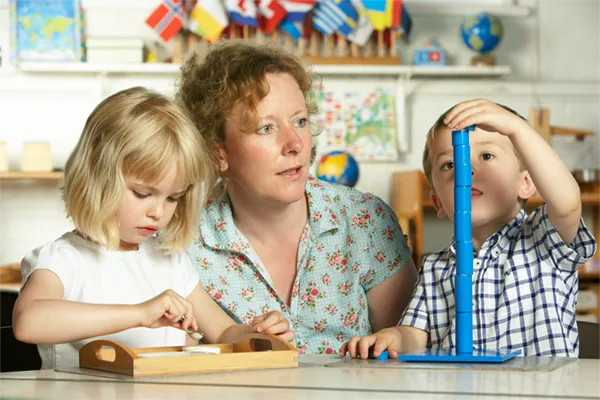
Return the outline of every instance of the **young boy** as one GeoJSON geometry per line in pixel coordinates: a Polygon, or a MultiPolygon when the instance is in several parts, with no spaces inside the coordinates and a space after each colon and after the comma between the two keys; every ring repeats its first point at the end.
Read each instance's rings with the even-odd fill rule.
{"type": "MultiPolygon", "coordinates": [[[[454,194],[452,131],[476,125],[470,136],[472,172],[472,238],[474,249],[473,296],[473,342],[475,348],[488,349],[522,350],[523,356],[557,356],[578,357],[579,347],[575,311],[578,288],[577,269],[596,252],[596,242],[581,219],[580,189],[569,171],[550,145],[514,111],[483,99],[477,99],[458,104],[439,118],[429,131],[423,156],[424,171],[432,185],[431,197],[438,217],[453,220],[454,194]],[[537,190],[546,202],[528,216],[522,208],[527,199],[537,190]]],[[[350,352],[351,357],[366,358],[372,345],[374,358],[386,349],[394,359],[400,353],[409,353],[425,348],[454,348],[456,344],[454,281],[456,272],[455,248],[452,243],[447,248],[424,258],[412,299],[398,325],[365,337],[353,337],[340,348],[340,355],[350,352]]]]}

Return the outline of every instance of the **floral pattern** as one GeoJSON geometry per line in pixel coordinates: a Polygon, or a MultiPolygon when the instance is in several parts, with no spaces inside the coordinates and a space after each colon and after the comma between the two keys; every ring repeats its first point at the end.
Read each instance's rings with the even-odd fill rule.
{"type": "Polygon", "coordinates": [[[310,216],[299,246],[297,275],[293,287],[289,306],[278,296],[268,272],[248,242],[235,227],[228,200],[209,203],[203,212],[199,236],[187,251],[200,273],[200,281],[217,303],[237,322],[250,323],[253,317],[271,310],[279,310],[287,317],[296,335],[294,344],[300,353],[317,354],[333,354],[350,336],[371,334],[367,298],[368,291],[400,269],[411,254],[406,239],[391,208],[376,196],[359,192],[353,189],[320,181],[310,177],[306,189],[309,202],[310,216]]]}

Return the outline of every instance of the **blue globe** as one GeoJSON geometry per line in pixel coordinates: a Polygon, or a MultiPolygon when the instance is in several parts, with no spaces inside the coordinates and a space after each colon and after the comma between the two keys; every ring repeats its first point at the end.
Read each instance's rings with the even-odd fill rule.
{"type": "Polygon", "coordinates": [[[484,12],[477,15],[466,18],[461,25],[461,33],[463,41],[468,48],[475,52],[484,54],[492,51],[498,46],[502,39],[503,33],[503,26],[499,18],[493,15],[484,12]]]}
{"type": "Polygon", "coordinates": [[[336,150],[323,155],[318,162],[317,174],[317,178],[328,182],[340,184],[351,187],[354,187],[358,180],[359,176],[359,169],[358,164],[354,158],[349,152],[336,150]]]}

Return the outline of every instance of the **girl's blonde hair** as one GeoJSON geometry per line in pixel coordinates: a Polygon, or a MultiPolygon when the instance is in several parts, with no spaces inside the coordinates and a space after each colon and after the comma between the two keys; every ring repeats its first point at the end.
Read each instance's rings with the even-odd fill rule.
{"type": "Polygon", "coordinates": [[[127,189],[124,176],[129,176],[148,182],[161,181],[173,162],[177,163],[179,172],[188,186],[186,193],[180,197],[174,215],[157,239],[158,246],[166,252],[177,251],[185,248],[195,236],[198,222],[199,209],[204,205],[214,176],[207,147],[185,110],[174,101],[162,95],[141,87],[133,87],[116,93],[103,100],[94,110],[88,118],[81,136],[66,164],[63,192],[67,215],[71,217],[78,231],[87,238],[110,249],[118,249],[120,243],[119,228],[116,215],[127,189]]]}
{"type": "MultiPolygon", "coordinates": [[[[219,168],[219,153],[216,148],[225,142],[225,128],[234,108],[238,104],[244,104],[245,120],[249,123],[241,129],[250,132],[258,129],[258,119],[257,108],[261,100],[269,94],[269,88],[266,75],[270,73],[287,73],[293,77],[303,94],[308,111],[311,130],[314,136],[319,135],[320,129],[314,120],[319,110],[313,92],[313,77],[298,57],[273,43],[256,43],[245,40],[237,40],[222,40],[210,46],[206,54],[194,53],[183,63],[177,97],[187,109],[211,151],[215,171],[219,168]]],[[[221,194],[217,187],[215,197],[221,194]]]]}

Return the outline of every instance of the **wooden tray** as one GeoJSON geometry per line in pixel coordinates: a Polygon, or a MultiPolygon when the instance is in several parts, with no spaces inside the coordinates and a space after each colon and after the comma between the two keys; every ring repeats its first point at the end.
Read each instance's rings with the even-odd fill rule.
{"type": "Polygon", "coordinates": [[[79,350],[79,367],[139,377],[162,375],[188,374],[214,372],[280,368],[298,368],[298,351],[294,346],[276,336],[257,333],[253,333],[244,336],[232,344],[200,345],[196,347],[220,348],[221,354],[197,354],[187,355],[175,354],[182,351],[185,346],[142,348],[129,348],[119,342],[106,340],[96,340],[88,343],[79,350]],[[143,358],[146,353],[174,353],[158,357],[143,358]]]}

